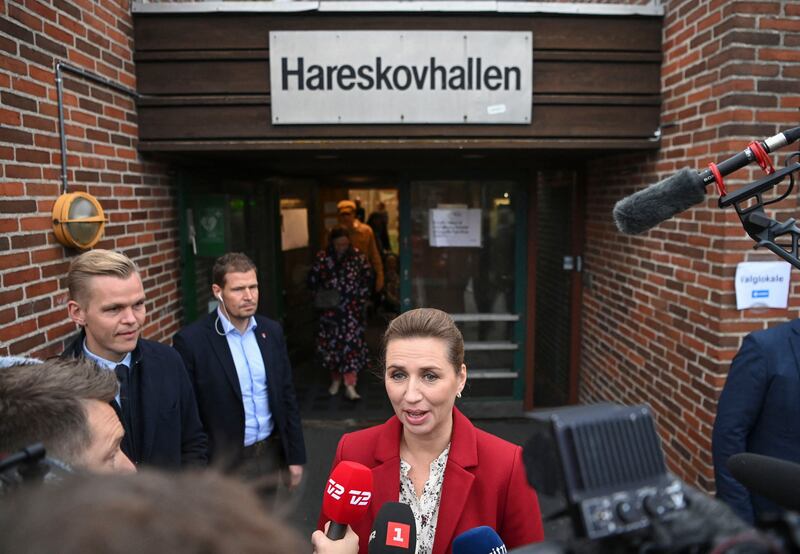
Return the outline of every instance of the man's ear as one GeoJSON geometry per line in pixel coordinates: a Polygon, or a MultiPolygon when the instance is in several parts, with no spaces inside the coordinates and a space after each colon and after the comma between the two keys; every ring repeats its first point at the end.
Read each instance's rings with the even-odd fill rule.
{"type": "Polygon", "coordinates": [[[219,299],[220,296],[223,289],[216,284],[212,284],[211,287],[212,292],[213,296],[219,299]]]}
{"type": "Polygon", "coordinates": [[[79,303],[73,300],[69,300],[67,304],[68,312],[69,316],[76,324],[81,326],[85,326],[85,313],[83,309],[79,303]]]}

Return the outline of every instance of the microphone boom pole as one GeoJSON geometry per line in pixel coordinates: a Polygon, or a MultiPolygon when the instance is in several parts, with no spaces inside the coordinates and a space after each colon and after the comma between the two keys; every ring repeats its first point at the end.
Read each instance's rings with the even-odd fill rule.
{"type": "Polygon", "coordinates": [[[720,208],[734,207],[745,231],[757,244],[754,248],[765,247],[800,270],[800,259],[798,255],[798,247],[800,243],[800,230],[795,224],[796,220],[792,217],[782,223],[766,215],[764,207],[767,203],[763,202],[762,194],[776,186],[788,176],[790,181],[788,190],[777,201],[782,199],[792,191],[794,186],[794,172],[800,171],[800,163],[795,162],[775,172],[760,180],[754,182],[733,193],[721,196],[718,203],[720,208]],[[778,243],[777,239],[788,236],[789,242],[778,243]]]}

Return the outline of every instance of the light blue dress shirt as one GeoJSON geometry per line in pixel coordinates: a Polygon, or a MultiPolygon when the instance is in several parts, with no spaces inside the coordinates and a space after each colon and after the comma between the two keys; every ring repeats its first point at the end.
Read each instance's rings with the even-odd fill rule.
{"type": "Polygon", "coordinates": [[[264,363],[255,333],[256,321],[252,316],[243,335],[230,322],[223,312],[218,308],[218,313],[236,369],[241,390],[245,419],[244,446],[249,446],[268,437],[272,432],[274,423],[268,401],[266,373],[264,363]]]}
{"type": "MultiPolygon", "coordinates": [[[[115,362],[101,357],[91,352],[86,345],[86,341],[84,338],[83,346],[83,350],[86,358],[91,359],[99,365],[114,372],[117,365],[122,364],[126,365],[129,369],[131,366],[132,356],[131,352],[127,353],[125,357],[119,362],[115,362]]],[[[119,407],[120,405],[121,407],[119,387],[115,399],[119,407]]]]}

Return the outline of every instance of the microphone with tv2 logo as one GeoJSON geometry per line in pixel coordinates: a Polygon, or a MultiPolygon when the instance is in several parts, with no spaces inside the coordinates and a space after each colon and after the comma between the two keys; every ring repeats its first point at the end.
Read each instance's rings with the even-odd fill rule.
{"type": "Polygon", "coordinates": [[[387,502],[380,509],[375,519],[369,539],[368,548],[368,554],[391,554],[412,553],[416,552],[416,525],[414,516],[410,507],[406,504],[398,502],[387,502]]]}
{"type": "Polygon", "coordinates": [[[322,510],[325,517],[331,522],[326,535],[330,540],[340,540],[346,535],[347,526],[359,521],[367,512],[372,495],[373,483],[372,473],[370,469],[360,463],[349,461],[342,461],[334,468],[327,482],[323,499],[322,510]]]}

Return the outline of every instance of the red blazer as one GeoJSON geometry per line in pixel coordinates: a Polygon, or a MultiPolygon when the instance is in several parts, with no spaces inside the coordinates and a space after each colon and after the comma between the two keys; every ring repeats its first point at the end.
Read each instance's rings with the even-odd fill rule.
{"type": "MultiPolygon", "coordinates": [[[[472,528],[484,525],[494,528],[509,549],[543,540],[543,527],[536,493],[527,483],[520,447],[474,427],[460,411],[454,408],[451,444],[442,489],[433,554],[449,554],[454,537],[472,528]]],[[[378,511],[385,502],[398,501],[400,490],[400,458],[399,451],[403,426],[394,415],[386,423],[342,436],[338,445],[333,467],[343,460],[359,462],[372,469],[374,491],[367,515],[353,527],[360,540],[360,553],[367,554],[369,534],[378,511]]],[[[326,520],[321,513],[318,526],[322,529],[326,520]]]]}

